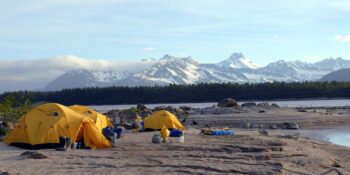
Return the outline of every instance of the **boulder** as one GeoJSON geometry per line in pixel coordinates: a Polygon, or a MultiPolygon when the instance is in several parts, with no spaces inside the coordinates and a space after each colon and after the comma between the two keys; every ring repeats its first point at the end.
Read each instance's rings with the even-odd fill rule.
{"type": "Polygon", "coordinates": [[[141,120],[143,119],[138,115],[136,111],[132,109],[128,109],[130,110],[124,110],[120,111],[119,116],[121,125],[126,124],[130,124],[132,125],[140,121],[141,120]]]}
{"type": "Polygon", "coordinates": [[[48,158],[47,156],[37,151],[26,151],[24,152],[20,155],[20,156],[24,158],[33,159],[44,159],[48,158]]]}
{"type": "Polygon", "coordinates": [[[139,115],[142,117],[146,117],[152,114],[154,112],[150,109],[145,109],[139,112],[141,113],[139,115]]]}
{"type": "Polygon", "coordinates": [[[141,111],[143,111],[147,109],[148,109],[144,104],[140,103],[139,105],[138,103],[136,108],[141,111]]]}
{"type": "Polygon", "coordinates": [[[266,108],[270,107],[270,104],[266,102],[261,102],[263,103],[258,103],[257,106],[260,107],[266,108]]]}
{"type": "Polygon", "coordinates": [[[266,111],[262,109],[257,112],[261,113],[265,113],[266,111]]]}
{"type": "Polygon", "coordinates": [[[238,107],[238,104],[236,100],[232,98],[225,98],[218,102],[218,106],[221,107],[238,107]]]}
{"type": "Polygon", "coordinates": [[[298,112],[309,112],[307,110],[303,109],[297,109],[298,112]]]}
{"type": "Polygon", "coordinates": [[[112,120],[113,124],[119,124],[120,122],[119,111],[117,110],[110,110],[107,112],[103,114],[107,116],[112,120]]]}
{"type": "Polygon", "coordinates": [[[188,111],[192,110],[192,107],[188,106],[181,106],[178,108],[184,111],[188,111]]]}
{"type": "Polygon", "coordinates": [[[250,122],[246,122],[244,123],[243,124],[243,128],[247,129],[252,128],[252,124],[250,122]]]}
{"type": "Polygon", "coordinates": [[[299,128],[298,124],[294,122],[288,122],[286,123],[282,123],[285,125],[286,129],[289,129],[298,130],[299,128]]]}
{"type": "Polygon", "coordinates": [[[170,112],[175,112],[177,109],[175,107],[171,106],[167,106],[165,110],[169,111],[170,112]]]}
{"type": "Polygon", "coordinates": [[[275,108],[279,108],[280,106],[275,103],[273,103],[272,102],[271,107],[275,108]]]}
{"type": "Polygon", "coordinates": [[[158,106],[154,108],[154,111],[159,111],[168,109],[167,108],[167,106],[158,106]]]}
{"type": "Polygon", "coordinates": [[[252,102],[247,102],[245,103],[244,103],[240,106],[244,107],[247,107],[256,106],[256,103],[252,102]]]}

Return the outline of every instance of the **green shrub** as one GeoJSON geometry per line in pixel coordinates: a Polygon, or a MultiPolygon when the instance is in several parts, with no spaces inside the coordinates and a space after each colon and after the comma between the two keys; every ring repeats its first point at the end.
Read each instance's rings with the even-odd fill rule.
{"type": "Polygon", "coordinates": [[[4,100],[0,102],[0,120],[2,120],[2,123],[3,127],[1,127],[0,134],[6,134],[9,130],[9,124],[10,122],[12,126],[13,123],[16,123],[18,119],[26,113],[27,113],[30,108],[30,101],[23,98],[16,98],[12,96],[7,96],[4,100]]]}

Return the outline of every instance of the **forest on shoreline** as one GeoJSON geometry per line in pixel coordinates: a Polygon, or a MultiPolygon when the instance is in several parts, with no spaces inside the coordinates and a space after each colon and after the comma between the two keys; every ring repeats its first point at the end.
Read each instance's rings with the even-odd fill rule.
{"type": "Polygon", "coordinates": [[[266,100],[289,99],[325,98],[350,98],[350,83],[346,82],[273,82],[271,83],[247,83],[243,84],[235,83],[205,83],[189,85],[177,85],[173,84],[165,86],[126,87],[105,87],[101,88],[97,87],[69,89],[65,89],[60,91],[45,92],[35,91],[26,91],[6,92],[0,95],[0,102],[7,98],[6,97],[11,96],[18,98],[30,100],[32,103],[43,102],[51,102],[60,103],[66,105],[78,104],[87,105],[129,104],[148,103],[177,103],[204,102],[217,101],[229,97],[239,100],[266,100]]]}

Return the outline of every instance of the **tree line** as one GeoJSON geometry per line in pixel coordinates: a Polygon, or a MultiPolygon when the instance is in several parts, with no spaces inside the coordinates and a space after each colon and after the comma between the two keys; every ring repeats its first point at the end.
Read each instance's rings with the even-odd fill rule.
{"type": "Polygon", "coordinates": [[[46,92],[32,91],[26,91],[6,92],[0,96],[0,101],[9,96],[20,98],[27,99],[34,103],[41,102],[54,102],[69,105],[75,104],[90,105],[123,104],[152,103],[172,103],[195,102],[208,102],[217,101],[224,98],[230,97],[239,100],[262,100],[285,99],[325,98],[350,98],[350,83],[344,82],[273,82],[269,83],[247,83],[243,84],[235,83],[205,83],[186,85],[180,85],[172,84],[165,86],[126,87],[106,87],[100,88],[96,87],[86,88],[66,89],[59,91],[46,92]]]}

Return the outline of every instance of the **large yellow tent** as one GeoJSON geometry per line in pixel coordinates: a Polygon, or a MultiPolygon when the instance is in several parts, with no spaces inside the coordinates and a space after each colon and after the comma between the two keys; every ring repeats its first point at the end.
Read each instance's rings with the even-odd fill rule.
{"type": "Polygon", "coordinates": [[[111,122],[108,117],[100,113],[99,113],[92,109],[88,107],[79,105],[72,105],[74,106],[69,106],[69,108],[76,112],[77,112],[85,116],[90,117],[94,121],[97,128],[102,132],[103,128],[105,128],[108,126],[113,126],[111,122]]]}
{"type": "Polygon", "coordinates": [[[164,126],[169,129],[177,129],[184,130],[186,129],[179,121],[176,116],[169,112],[164,110],[160,110],[162,111],[158,111],[149,116],[144,119],[144,128],[147,129],[152,129],[157,130],[162,129],[163,125],[164,126]]]}
{"type": "Polygon", "coordinates": [[[20,118],[16,126],[4,140],[4,143],[15,145],[24,145],[32,147],[43,145],[59,144],[59,138],[64,136],[70,138],[73,142],[83,138],[85,145],[94,149],[97,148],[105,148],[112,147],[111,143],[106,139],[95,125],[94,121],[90,118],[82,115],[62,105],[54,103],[48,103],[46,104],[40,105],[33,108],[25,115],[20,118]]]}

